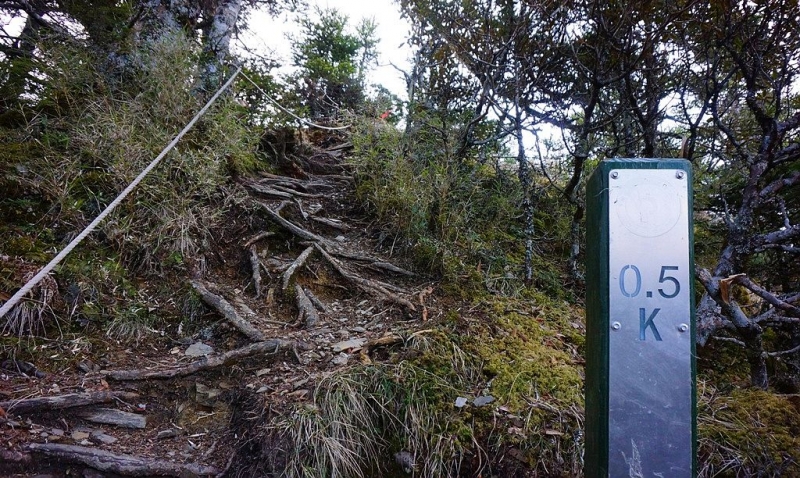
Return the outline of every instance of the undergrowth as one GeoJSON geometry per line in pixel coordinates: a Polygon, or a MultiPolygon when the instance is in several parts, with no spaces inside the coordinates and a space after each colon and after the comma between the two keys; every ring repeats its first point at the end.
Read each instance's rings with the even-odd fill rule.
{"type": "Polygon", "coordinates": [[[253,415],[264,417],[249,426],[251,448],[244,451],[242,472],[292,477],[319,476],[403,476],[401,463],[413,468],[414,476],[427,477],[492,475],[512,476],[517,469],[535,470],[536,476],[575,476],[582,468],[582,413],[581,378],[571,341],[580,342],[578,331],[561,335],[563,342],[555,343],[546,339],[551,329],[572,328],[573,310],[563,305],[541,304],[542,322],[530,319],[538,311],[525,309],[524,302],[502,302],[495,304],[478,304],[463,316],[455,311],[442,329],[417,332],[407,338],[406,347],[382,363],[357,366],[334,373],[320,381],[310,403],[297,405],[288,413],[273,417],[254,410],[253,415]],[[495,328],[499,342],[487,343],[485,327],[495,328]],[[490,404],[473,406],[474,399],[491,397],[490,404]],[[487,323],[486,316],[498,318],[487,323]]]}
{"type": "MultiPolygon", "coordinates": [[[[25,119],[23,127],[0,130],[0,165],[5,193],[0,199],[0,253],[9,259],[0,262],[2,291],[13,291],[26,279],[8,264],[21,262],[35,269],[42,265],[98,215],[160,152],[202,107],[208,97],[197,90],[199,47],[189,39],[179,35],[152,42],[136,58],[134,66],[122,73],[106,71],[104,60],[77,46],[53,43],[42,50],[44,86],[39,103],[21,111],[25,119]]],[[[119,339],[140,339],[160,313],[145,312],[135,284],[149,277],[166,277],[185,271],[211,247],[211,230],[222,222],[235,198],[227,184],[232,176],[263,167],[255,155],[258,137],[246,122],[246,110],[230,95],[224,95],[121,205],[89,236],[55,273],[62,294],[72,288],[72,298],[58,302],[57,294],[51,294],[36,307],[30,301],[15,309],[4,328],[16,333],[42,333],[54,316],[83,318],[87,323],[107,324],[109,336],[119,339]],[[56,314],[50,309],[58,304],[64,307],[56,314]]]]}
{"type": "MultiPolygon", "coordinates": [[[[524,243],[521,209],[522,193],[514,168],[499,160],[493,162],[482,158],[463,158],[456,160],[437,156],[434,152],[448,149],[424,140],[406,139],[395,127],[380,121],[363,119],[357,123],[353,138],[355,153],[350,160],[355,170],[358,198],[377,218],[383,230],[381,241],[387,250],[399,249],[408,253],[421,268],[441,276],[449,292],[468,297],[473,289],[483,289],[506,295],[519,295],[526,288],[522,278],[524,243]]],[[[563,294],[564,271],[558,258],[565,257],[570,215],[558,190],[543,182],[537,185],[536,223],[539,231],[535,239],[534,280],[529,286],[555,294],[563,294]]]]}

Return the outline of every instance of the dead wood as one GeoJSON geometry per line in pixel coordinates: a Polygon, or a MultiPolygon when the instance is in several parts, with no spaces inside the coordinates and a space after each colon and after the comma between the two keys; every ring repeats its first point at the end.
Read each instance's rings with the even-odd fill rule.
{"type": "Polygon", "coordinates": [[[315,221],[335,229],[340,230],[345,232],[349,230],[348,226],[340,221],[334,219],[318,217],[312,215],[311,220],[315,221]]]}
{"type": "Polygon", "coordinates": [[[262,179],[258,181],[260,184],[277,185],[297,190],[298,189],[305,192],[309,192],[313,190],[322,189],[330,189],[334,187],[329,183],[324,181],[312,181],[292,178],[284,176],[280,176],[267,173],[261,173],[262,179]]]}
{"type": "Polygon", "coordinates": [[[282,276],[282,291],[286,291],[296,271],[303,265],[314,250],[314,246],[309,246],[301,253],[285,271],[282,276]]]}
{"type": "Polygon", "coordinates": [[[350,259],[358,261],[368,262],[370,263],[365,265],[368,267],[372,267],[408,276],[415,276],[414,273],[379,259],[363,255],[344,252],[345,251],[336,250],[331,252],[331,254],[336,256],[350,259]]]}
{"type": "Polygon", "coordinates": [[[240,331],[252,340],[260,342],[265,340],[265,336],[251,324],[240,316],[234,307],[224,298],[209,291],[205,284],[198,280],[192,280],[191,284],[201,297],[204,302],[216,310],[240,331]]]}
{"type": "Polygon", "coordinates": [[[390,291],[380,283],[372,280],[361,277],[349,272],[319,244],[314,244],[326,260],[345,278],[356,285],[365,292],[372,295],[382,295],[391,301],[403,306],[412,311],[416,311],[415,306],[409,301],[390,291]]]}
{"type": "Polygon", "coordinates": [[[105,371],[99,372],[114,380],[125,381],[156,379],[166,379],[185,376],[201,371],[232,364],[244,358],[259,354],[267,354],[274,355],[280,351],[303,346],[297,342],[278,339],[271,339],[252,344],[218,355],[206,356],[188,365],[164,370],[133,370],[105,371]]]}
{"type": "Polygon", "coordinates": [[[329,153],[345,149],[352,149],[354,145],[353,144],[352,142],[346,142],[329,148],[328,147],[325,151],[329,153]]]}
{"type": "Polygon", "coordinates": [[[261,266],[256,246],[252,244],[249,248],[249,260],[251,265],[252,271],[252,275],[253,283],[255,290],[255,296],[256,298],[260,297],[261,291],[261,276],[260,272],[261,266]]]}
{"type": "Polygon", "coordinates": [[[137,414],[114,409],[101,408],[101,409],[88,410],[79,414],[82,418],[90,422],[96,423],[113,425],[124,428],[143,429],[146,427],[147,420],[145,416],[137,414]]]}
{"type": "Polygon", "coordinates": [[[247,249],[252,245],[259,241],[263,239],[274,235],[276,233],[268,231],[263,232],[259,233],[252,237],[244,243],[243,247],[247,249]]]}
{"type": "Polygon", "coordinates": [[[0,409],[4,409],[9,413],[23,414],[33,412],[71,408],[101,403],[108,403],[118,399],[132,400],[138,397],[138,394],[130,392],[99,391],[98,392],[67,394],[58,396],[30,398],[31,399],[11,400],[0,402],[0,409]]]}
{"type": "Polygon", "coordinates": [[[216,476],[219,472],[218,468],[191,463],[183,464],[140,457],[131,455],[117,454],[95,448],[72,445],[29,443],[23,447],[28,452],[61,462],[82,464],[96,469],[102,472],[114,473],[125,476],[143,477],[148,476],[170,476],[174,477],[195,476],[216,476]]]}
{"type": "Polygon", "coordinates": [[[285,191],[280,190],[274,187],[269,187],[256,183],[249,183],[245,183],[249,189],[255,192],[268,196],[286,199],[291,199],[293,195],[285,191]]]}
{"type": "Polygon", "coordinates": [[[369,351],[370,351],[374,348],[382,346],[386,346],[405,342],[405,339],[401,336],[397,334],[389,334],[369,341],[364,345],[363,349],[369,351]]]}
{"type": "Polygon", "coordinates": [[[304,321],[305,327],[307,328],[311,328],[319,322],[319,316],[316,309],[304,290],[299,284],[295,284],[296,301],[298,310],[298,321],[304,321]]]}
{"type": "Polygon", "coordinates": [[[305,198],[311,198],[313,199],[325,197],[323,194],[313,193],[306,193],[298,191],[294,189],[281,186],[277,184],[273,184],[272,187],[275,190],[289,194],[293,196],[305,198]]]}
{"type": "Polygon", "coordinates": [[[263,203],[259,203],[267,212],[267,213],[274,221],[300,238],[312,241],[328,244],[328,240],[302,228],[292,223],[284,218],[264,204],[263,203]]]}
{"type": "Polygon", "coordinates": [[[326,305],[317,297],[310,291],[312,290],[305,289],[306,294],[311,301],[317,309],[323,312],[328,313],[329,311],[326,305]]]}

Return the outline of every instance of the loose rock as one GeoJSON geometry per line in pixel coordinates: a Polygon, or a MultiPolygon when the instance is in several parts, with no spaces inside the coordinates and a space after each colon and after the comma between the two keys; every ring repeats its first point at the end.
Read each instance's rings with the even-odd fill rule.
{"type": "Polygon", "coordinates": [[[338,366],[345,365],[348,363],[349,357],[346,353],[340,353],[334,357],[331,361],[333,364],[338,366]]]}
{"type": "Polygon", "coordinates": [[[201,342],[196,342],[188,347],[184,353],[186,356],[193,357],[198,357],[208,355],[214,352],[212,347],[201,342]]]}

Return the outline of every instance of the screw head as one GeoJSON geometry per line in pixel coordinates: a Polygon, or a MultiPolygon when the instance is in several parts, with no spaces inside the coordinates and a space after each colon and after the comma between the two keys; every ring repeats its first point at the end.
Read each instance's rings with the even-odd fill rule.
{"type": "Polygon", "coordinates": [[[611,324],[611,328],[614,330],[619,330],[621,327],[621,323],[617,321],[616,321],[611,324]]]}
{"type": "Polygon", "coordinates": [[[685,174],[684,171],[680,171],[680,170],[676,172],[676,178],[679,179],[683,179],[685,174]]]}
{"type": "Polygon", "coordinates": [[[683,333],[689,330],[689,326],[686,324],[683,323],[678,326],[678,331],[683,333]]]}
{"type": "Polygon", "coordinates": [[[617,179],[619,175],[620,174],[616,171],[612,171],[610,174],[610,177],[613,179],[617,179]]]}

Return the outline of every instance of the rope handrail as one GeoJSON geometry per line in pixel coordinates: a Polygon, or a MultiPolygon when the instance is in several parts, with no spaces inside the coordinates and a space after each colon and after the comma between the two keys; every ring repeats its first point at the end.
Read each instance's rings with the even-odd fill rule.
{"type": "Polygon", "coordinates": [[[91,233],[102,220],[111,213],[144,178],[153,169],[157,166],[160,162],[176,145],[182,138],[207,111],[224,91],[229,87],[241,72],[241,67],[237,67],[237,69],[227,81],[217,91],[202,108],[183,129],[139,175],[78,235],[44,267],[18,290],[13,296],[0,307],[0,319],[7,313],[29,292],[85,238],[91,233]]]}
{"type": "Polygon", "coordinates": [[[243,72],[240,74],[257,89],[272,103],[282,111],[291,116],[300,122],[310,127],[326,130],[335,131],[347,129],[351,127],[351,125],[347,125],[338,127],[330,127],[314,123],[298,116],[283,106],[276,100],[270,96],[267,92],[252,80],[243,72]]]}

